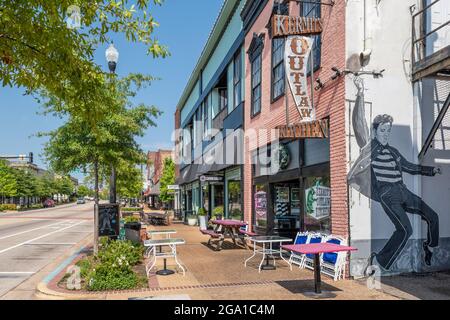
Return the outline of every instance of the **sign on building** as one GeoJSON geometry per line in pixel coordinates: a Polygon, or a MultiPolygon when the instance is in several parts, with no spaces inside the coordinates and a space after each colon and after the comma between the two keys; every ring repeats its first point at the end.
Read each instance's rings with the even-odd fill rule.
{"type": "Polygon", "coordinates": [[[308,93],[307,80],[307,66],[308,60],[314,40],[310,37],[298,36],[290,36],[286,38],[285,47],[285,67],[290,88],[297,108],[300,114],[300,122],[315,121],[315,113],[308,93]]]}
{"type": "Polygon", "coordinates": [[[167,190],[178,190],[180,189],[179,185],[167,185],[167,190]]]}
{"type": "Polygon", "coordinates": [[[272,36],[275,37],[297,35],[309,35],[318,34],[322,32],[323,28],[322,19],[313,17],[288,16],[282,15],[274,15],[272,19],[272,28],[273,32],[272,36]]]}
{"type": "Polygon", "coordinates": [[[200,177],[200,181],[203,182],[221,182],[223,181],[223,177],[221,176],[209,176],[203,175],[201,176],[200,177]]]}
{"type": "Polygon", "coordinates": [[[309,122],[298,123],[290,125],[285,125],[277,126],[279,139],[293,139],[316,138],[329,138],[329,121],[326,119],[322,120],[317,120],[309,122]]]}

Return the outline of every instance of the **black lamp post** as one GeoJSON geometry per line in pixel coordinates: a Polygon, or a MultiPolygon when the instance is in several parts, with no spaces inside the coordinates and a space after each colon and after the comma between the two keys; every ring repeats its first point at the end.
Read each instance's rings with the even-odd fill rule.
{"type": "MultiPolygon", "coordinates": [[[[115,71],[119,56],[119,53],[112,43],[111,43],[109,47],[107,49],[105,53],[106,59],[107,60],[109,69],[111,74],[115,74],[115,71]]],[[[114,165],[113,164],[111,168],[110,187],[110,203],[113,204],[117,202],[116,195],[116,173],[114,165]]]]}

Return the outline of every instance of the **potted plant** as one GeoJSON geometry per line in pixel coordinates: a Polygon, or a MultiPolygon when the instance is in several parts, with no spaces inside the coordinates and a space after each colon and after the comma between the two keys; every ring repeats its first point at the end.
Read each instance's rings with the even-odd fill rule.
{"type": "Polygon", "coordinates": [[[187,217],[188,225],[193,226],[195,226],[197,223],[197,217],[194,215],[190,215],[187,217]]]}
{"type": "Polygon", "coordinates": [[[124,226],[125,232],[125,238],[135,243],[140,243],[141,241],[141,231],[140,233],[141,228],[141,224],[139,220],[139,218],[133,216],[129,216],[124,218],[124,222],[125,222],[124,226]]]}
{"type": "Polygon", "coordinates": [[[200,208],[198,212],[198,217],[199,221],[200,229],[207,229],[207,212],[205,208],[200,208]]]}
{"type": "Polygon", "coordinates": [[[217,206],[219,207],[215,207],[213,211],[213,215],[214,219],[221,220],[223,216],[224,212],[224,207],[222,206],[217,206]]]}

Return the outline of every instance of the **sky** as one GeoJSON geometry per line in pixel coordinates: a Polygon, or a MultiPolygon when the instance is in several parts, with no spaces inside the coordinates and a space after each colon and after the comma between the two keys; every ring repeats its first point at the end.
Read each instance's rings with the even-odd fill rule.
{"type": "MultiPolygon", "coordinates": [[[[154,82],[151,86],[141,90],[133,100],[137,104],[142,102],[159,108],[164,113],[156,121],[157,127],[148,128],[144,137],[137,139],[144,151],[163,149],[172,149],[171,135],[174,128],[174,115],[177,104],[205,44],[224,0],[165,0],[163,5],[152,10],[155,20],[160,24],[155,33],[160,43],[168,46],[171,56],[164,59],[160,58],[156,59],[146,55],[146,49],[143,45],[127,42],[121,34],[113,35],[114,44],[119,52],[119,60],[117,66],[116,73],[120,76],[135,72],[151,75],[162,79],[154,82]]],[[[38,114],[43,110],[32,96],[25,96],[23,88],[0,87],[0,155],[12,155],[34,153],[34,163],[43,168],[48,168],[42,156],[43,146],[47,139],[34,136],[39,132],[47,132],[55,129],[62,124],[63,120],[51,116],[38,114]]],[[[107,45],[98,48],[93,60],[104,69],[108,70],[105,54],[107,45]]],[[[80,172],[72,174],[81,181],[83,176],[80,172]]]]}

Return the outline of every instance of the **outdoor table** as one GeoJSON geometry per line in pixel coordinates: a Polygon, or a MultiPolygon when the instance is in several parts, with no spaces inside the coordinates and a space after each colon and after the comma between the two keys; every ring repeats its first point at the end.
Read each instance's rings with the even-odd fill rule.
{"type": "Polygon", "coordinates": [[[223,227],[223,235],[225,236],[228,234],[231,238],[234,244],[236,244],[236,235],[239,237],[244,245],[245,247],[245,239],[241,236],[239,232],[239,228],[248,225],[244,222],[236,220],[234,220],[222,219],[224,220],[211,220],[211,223],[216,224],[216,226],[214,230],[214,232],[219,233],[219,228],[223,227]]]}
{"type": "Polygon", "coordinates": [[[177,258],[177,253],[176,246],[181,244],[185,244],[185,240],[180,238],[165,238],[167,239],[149,240],[144,241],[144,246],[148,248],[146,253],[147,257],[152,256],[152,257],[146,266],[146,272],[148,277],[150,271],[156,264],[157,258],[164,258],[164,269],[156,272],[156,274],[161,275],[169,275],[174,273],[174,271],[167,269],[166,259],[170,257],[174,258],[176,263],[182,270],[185,276],[185,270],[183,266],[179,262],[177,258]],[[168,252],[156,252],[156,246],[169,246],[171,250],[168,252]]]}
{"type": "Polygon", "coordinates": [[[161,225],[165,224],[167,218],[166,214],[154,212],[150,213],[148,215],[150,219],[150,223],[152,224],[161,225]]]}
{"type": "Polygon", "coordinates": [[[314,254],[314,269],[315,291],[312,293],[306,292],[305,295],[315,296],[318,297],[322,296],[321,283],[321,273],[320,258],[320,254],[326,253],[330,253],[346,251],[356,251],[357,249],[353,247],[348,246],[344,246],[331,243],[310,243],[312,244],[283,245],[282,248],[286,250],[294,252],[300,254],[314,254]]]}
{"type": "Polygon", "coordinates": [[[275,262],[274,254],[279,254],[280,258],[286,262],[289,266],[292,271],[292,266],[282,255],[282,242],[292,242],[292,239],[278,236],[255,236],[249,238],[254,244],[253,246],[254,250],[253,255],[244,261],[245,268],[248,261],[252,259],[258,253],[262,253],[263,257],[259,265],[259,272],[261,272],[261,269],[266,270],[272,270],[276,269],[275,262]],[[273,249],[273,243],[279,243],[279,249],[273,249]],[[273,265],[269,263],[269,256],[272,256],[274,263],[273,265]],[[261,244],[262,248],[257,250],[257,244],[261,244]],[[264,265],[262,264],[266,258],[266,264],[264,265]],[[268,247],[265,246],[268,245],[268,247]]]}
{"type": "MultiPolygon", "coordinates": [[[[164,230],[155,230],[147,231],[147,233],[150,237],[152,241],[153,239],[154,241],[153,236],[158,235],[165,235],[166,240],[167,239],[170,238],[170,235],[173,234],[177,233],[177,231],[173,229],[166,229],[164,230]]],[[[162,252],[162,246],[159,246],[159,252],[162,252]]]]}

